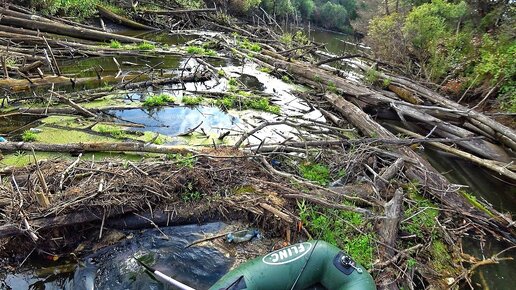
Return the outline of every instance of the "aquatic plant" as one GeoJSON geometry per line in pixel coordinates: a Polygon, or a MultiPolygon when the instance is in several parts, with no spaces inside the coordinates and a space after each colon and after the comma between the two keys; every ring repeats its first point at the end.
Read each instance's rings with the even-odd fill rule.
{"type": "Polygon", "coordinates": [[[119,49],[117,48],[122,48],[122,44],[119,41],[115,40],[111,40],[109,46],[110,48],[119,49]]]}
{"type": "Polygon", "coordinates": [[[163,106],[175,102],[175,100],[172,96],[165,94],[161,94],[152,96],[146,98],[143,104],[144,106],[149,107],[163,106]]]}
{"type": "Polygon", "coordinates": [[[25,142],[32,142],[37,140],[37,135],[36,133],[29,130],[25,131],[24,131],[22,135],[22,140],[25,142]]]}
{"type": "Polygon", "coordinates": [[[140,43],[136,46],[137,51],[138,50],[154,50],[156,48],[154,44],[153,44],[145,41],[140,43]]]}
{"type": "Polygon", "coordinates": [[[198,105],[202,103],[204,99],[202,97],[196,96],[184,96],[182,99],[183,104],[189,106],[193,106],[198,105]]]}
{"type": "Polygon", "coordinates": [[[212,56],[216,56],[216,52],[210,49],[206,49],[202,47],[198,46],[188,46],[186,49],[187,53],[197,55],[212,56]]]}

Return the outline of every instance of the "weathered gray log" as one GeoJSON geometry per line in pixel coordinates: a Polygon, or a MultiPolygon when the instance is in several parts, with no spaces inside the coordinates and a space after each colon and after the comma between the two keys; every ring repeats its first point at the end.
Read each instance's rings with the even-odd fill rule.
{"type": "MultiPolygon", "coordinates": [[[[489,169],[514,181],[516,181],[516,173],[512,171],[508,168],[509,163],[501,165],[497,162],[490,160],[483,159],[469,153],[462,151],[450,146],[443,144],[439,142],[429,142],[428,145],[452,154],[461,158],[467,160],[476,164],[482,167],[489,169]]],[[[419,138],[423,137],[423,136],[405,129],[395,126],[391,126],[399,132],[410,136],[415,138],[419,138]]]]}
{"type": "Polygon", "coordinates": [[[28,29],[36,30],[70,36],[83,39],[87,39],[99,41],[106,41],[115,40],[127,43],[140,43],[145,40],[137,38],[122,35],[99,31],[79,27],[75,27],[57,22],[44,22],[3,15],[0,19],[0,24],[11,25],[28,29]]]}
{"type": "MultiPolygon", "coordinates": [[[[377,226],[379,236],[383,244],[379,244],[381,260],[384,261],[391,259],[395,254],[394,250],[398,234],[398,229],[401,217],[403,201],[403,190],[399,187],[395,192],[392,199],[384,205],[385,218],[381,220],[377,226]]],[[[386,269],[381,272],[377,280],[380,281],[391,281],[391,283],[383,283],[379,284],[379,289],[390,290],[398,290],[395,277],[395,272],[390,269],[386,269]]]]}
{"type": "Polygon", "coordinates": [[[203,8],[199,9],[184,9],[164,10],[156,10],[138,9],[138,12],[147,13],[147,14],[166,15],[182,14],[195,13],[212,13],[217,12],[217,8],[203,8]]]}
{"type": "Polygon", "coordinates": [[[28,20],[32,20],[41,22],[50,23],[55,23],[55,22],[47,18],[41,16],[35,15],[31,15],[19,12],[10,9],[2,8],[4,7],[0,8],[0,14],[7,16],[10,16],[28,20]]]}
{"type": "Polygon", "coordinates": [[[33,143],[27,142],[0,142],[0,150],[13,151],[33,151],[31,150],[47,152],[95,152],[143,152],[169,154],[169,153],[180,154],[193,153],[194,151],[184,146],[171,146],[148,144],[133,142],[108,143],[104,142],[79,143],[59,144],[33,143]]]}
{"type": "Polygon", "coordinates": [[[428,100],[432,102],[448,108],[454,109],[458,111],[467,112],[461,115],[467,118],[472,124],[479,126],[480,124],[488,127],[496,132],[496,135],[500,141],[514,150],[516,150],[516,133],[514,129],[508,127],[481,113],[463,106],[417,83],[413,81],[397,76],[385,74],[380,72],[381,77],[391,80],[393,83],[401,85],[418,93],[428,100]]]}
{"type": "MultiPolygon", "coordinates": [[[[484,226],[492,230],[495,230],[510,242],[516,243],[516,239],[513,234],[508,229],[505,219],[490,216],[484,212],[479,210],[472,205],[462,196],[458,192],[448,180],[431,166],[431,164],[413,151],[409,147],[401,146],[392,149],[396,152],[411,162],[405,162],[405,173],[409,178],[417,180],[426,190],[430,194],[444,205],[459,212],[464,216],[470,218],[474,218],[476,223],[484,226]]],[[[331,93],[326,93],[325,98],[334,105],[337,110],[351,123],[368,136],[375,137],[397,139],[395,135],[376,122],[368,115],[355,105],[344,99],[344,97],[331,93]]]]}
{"type": "Polygon", "coordinates": [[[143,30],[157,30],[157,28],[145,25],[132,20],[121,16],[113,12],[108,9],[101,6],[102,5],[97,5],[97,10],[99,11],[100,15],[104,17],[109,19],[114,22],[122,25],[128,27],[143,30]]]}

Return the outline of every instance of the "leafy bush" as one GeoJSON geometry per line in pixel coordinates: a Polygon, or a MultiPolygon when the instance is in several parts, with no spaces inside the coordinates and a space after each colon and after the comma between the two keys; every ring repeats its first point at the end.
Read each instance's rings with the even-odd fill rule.
{"type": "Polygon", "coordinates": [[[349,18],[347,10],[341,5],[330,2],[326,2],[321,8],[320,14],[320,18],[325,20],[320,23],[323,27],[330,29],[334,29],[345,30],[349,27],[349,18]]]}

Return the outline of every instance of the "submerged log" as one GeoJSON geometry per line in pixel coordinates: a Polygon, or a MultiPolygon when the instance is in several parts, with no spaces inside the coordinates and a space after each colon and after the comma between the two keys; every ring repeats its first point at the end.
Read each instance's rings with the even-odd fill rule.
{"type": "Polygon", "coordinates": [[[98,41],[106,41],[115,40],[127,43],[140,43],[145,40],[137,38],[122,35],[105,32],[73,26],[55,22],[44,22],[3,15],[0,19],[0,24],[11,25],[33,30],[37,30],[80,38],[83,39],[88,39],[98,41]]]}

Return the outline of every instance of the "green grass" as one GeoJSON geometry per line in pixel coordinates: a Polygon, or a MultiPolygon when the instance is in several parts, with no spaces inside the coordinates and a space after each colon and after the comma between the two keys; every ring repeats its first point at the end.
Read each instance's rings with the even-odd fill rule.
{"type": "Polygon", "coordinates": [[[156,48],[154,44],[153,44],[145,41],[140,43],[136,46],[137,51],[138,50],[154,50],[156,48]]]}
{"type": "Polygon", "coordinates": [[[415,202],[405,209],[404,214],[404,220],[406,221],[401,224],[400,228],[412,235],[414,235],[418,238],[422,239],[430,236],[436,239],[439,235],[436,219],[439,215],[439,211],[436,206],[429,200],[420,195],[417,189],[417,185],[410,184],[406,190],[410,199],[415,202]]]}
{"type": "Polygon", "coordinates": [[[193,202],[200,201],[202,198],[202,193],[195,189],[195,187],[193,183],[192,182],[188,182],[186,185],[185,191],[182,193],[181,198],[184,202],[193,202]]]}
{"type": "Polygon", "coordinates": [[[204,99],[202,97],[196,96],[184,96],[182,99],[183,104],[189,106],[194,106],[198,105],[202,103],[204,99]]]}
{"type": "Polygon", "coordinates": [[[313,181],[321,185],[325,186],[329,183],[330,179],[330,172],[328,167],[322,164],[307,162],[300,165],[299,170],[302,177],[311,181],[313,181]]]}
{"type": "Polygon", "coordinates": [[[367,222],[361,215],[357,213],[315,206],[308,204],[303,200],[298,203],[299,215],[303,224],[312,234],[317,239],[321,239],[342,249],[349,254],[355,260],[365,267],[370,268],[373,261],[375,235],[372,231],[372,227],[367,222]],[[362,229],[362,233],[355,230],[356,227],[362,229]]]}
{"type": "Polygon", "coordinates": [[[217,55],[216,52],[210,49],[206,49],[202,47],[198,46],[188,46],[186,49],[187,53],[197,55],[211,56],[215,56],[217,55]]]}
{"type": "Polygon", "coordinates": [[[292,80],[288,77],[290,76],[284,75],[282,77],[282,82],[283,80],[286,84],[287,83],[291,84],[292,82],[292,80]]]}
{"type": "Polygon", "coordinates": [[[32,142],[37,140],[37,134],[34,132],[27,130],[28,131],[24,131],[22,135],[22,140],[25,142],[32,142]]]}
{"type": "Polygon", "coordinates": [[[148,97],[147,97],[143,103],[144,107],[154,107],[163,106],[175,102],[175,99],[171,96],[164,94],[158,94],[160,95],[156,95],[148,97]]]}
{"type": "Polygon", "coordinates": [[[117,48],[122,48],[122,44],[119,41],[115,40],[111,40],[109,46],[110,48],[119,49],[117,48]]]}
{"type": "Polygon", "coordinates": [[[326,86],[327,91],[334,93],[338,92],[337,91],[337,88],[335,84],[336,83],[330,82],[329,81],[327,88],[326,86]]]}
{"type": "Polygon", "coordinates": [[[259,70],[261,72],[266,73],[270,73],[273,71],[269,68],[267,67],[260,67],[259,70]]]}
{"type": "Polygon", "coordinates": [[[248,92],[242,91],[237,91],[235,94],[229,95],[222,98],[216,100],[211,103],[215,105],[225,109],[229,109],[233,108],[245,110],[250,109],[272,113],[278,115],[280,114],[281,109],[279,106],[270,104],[268,98],[256,96],[248,92]]]}
{"type": "Polygon", "coordinates": [[[239,47],[245,49],[250,50],[254,52],[259,52],[262,50],[261,46],[257,43],[252,42],[250,41],[246,38],[245,37],[243,41],[239,41],[239,47]]]}
{"type": "Polygon", "coordinates": [[[184,155],[180,154],[175,154],[171,153],[166,155],[166,158],[173,161],[181,167],[184,167],[192,169],[195,165],[197,161],[197,158],[190,153],[184,155]]]}
{"type": "Polygon", "coordinates": [[[123,138],[124,132],[121,128],[115,126],[105,125],[96,125],[95,128],[96,131],[100,133],[107,134],[108,134],[115,138],[123,138]]]}

